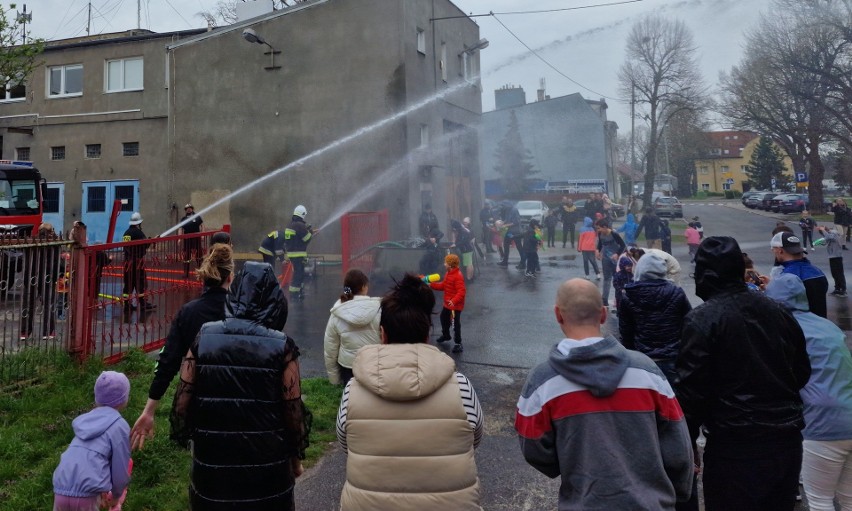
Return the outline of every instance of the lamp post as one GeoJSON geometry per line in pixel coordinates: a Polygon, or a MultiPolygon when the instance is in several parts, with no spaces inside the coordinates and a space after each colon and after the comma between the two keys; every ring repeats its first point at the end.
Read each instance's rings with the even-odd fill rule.
{"type": "Polygon", "coordinates": [[[271,55],[271,62],[270,66],[265,66],[264,69],[269,70],[279,69],[282,66],[276,66],[274,60],[274,55],[282,53],[278,50],[277,50],[251,28],[247,28],[243,30],[242,35],[244,39],[251,43],[263,44],[269,47],[271,50],[263,53],[271,55]]]}

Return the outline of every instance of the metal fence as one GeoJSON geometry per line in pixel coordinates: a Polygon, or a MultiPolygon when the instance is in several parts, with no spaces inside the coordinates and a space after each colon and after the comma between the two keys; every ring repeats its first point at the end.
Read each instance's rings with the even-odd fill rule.
{"type": "Polygon", "coordinates": [[[51,367],[49,361],[55,359],[56,355],[64,352],[68,334],[68,282],[70,242],[59,238],[0,238],[0,383],[36,378],[41,370],[51,367]]]}
{"type": "Polygon", "coordinates": [[[67,240],[0,239],[0,386],[39,377],[39,372],[50,369],[59,358],[71,355],[79,359],[97,356],[109,363],[117,361],[133,348],[151,351],[163,345],[175,315],[183,304],[201,294],[202,284],[195,277],[195,271],[207,251],[212,231],[144,240],[88,246],[78,246],[67,240]]]}
{"type": "Polygon", "coordinates": [[[372,270],[374,253],[370,249],[379,243],[387,241],[389,229],[388,222],[388,209],[375,212],[366,212],[348,213],[341,217],[342,249],[342,270],[344,274],[352,267],[357,267],[368,273],[372,270]]]}

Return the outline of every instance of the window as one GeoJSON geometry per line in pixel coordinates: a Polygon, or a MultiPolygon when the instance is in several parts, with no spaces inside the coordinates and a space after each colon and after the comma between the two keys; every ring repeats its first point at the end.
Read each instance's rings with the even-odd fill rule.
{"type": "Polygon", "coordinates": [[[710,150],[710,154],[713,155],[721,155],[721,149],[719,148],[714,148],[710,150]]]}
{"type": "Polygon", "coordinates": [[[16,150],[16,160],[22,160],[29,161],[31,153],[30,152],[30,147],[17,147],[16,150]]]}
{"type": "Polygon", "coordinates": [[[107,92],[137,91],[143,89],[143,57],[130,58],[107,61],[106,64],[105,88],[107,92]]]}
{"type": "Polygon", "coordinates": [[[724,149],[723,153],[726,155],[729,154],[730,151],[728,149],[724,149]]]}
{"type": "Polygon", "coordinates": [[[725,140],[729,140],[730,138],[731,137],[727,135],[725,136],[724,137],[725,140]]]}
{"type": "Polygon", "coordinates": [[[728,191],[726,190],[731,190],[732,184],[731,184],[727,182],[723,182],[722,184],[723,190],[728,191]]]}
{"type": "Polygon", "coordinates": [[[425,124],[421,124],[420,129],[420,146],[423,147],[427,146],[429,142],[429,138],[428,125],[425,124]]]}
{"type": "Polygon", "coordinates": [[[139,142],[126,142],[122,144],[123,148],[123,157],[139,156],[139,142]]]}
{"type": "Polygon", "coordinates": [[[65,146],[56,146],[51,148],[51,160],[65,160],[65,146]]]}
{"type": "Polygon", "coordinates": [[[48,68],[47,76],[48,84],[47,88],[49,97],[76,96],[82,95],[83,83],[83,66],[79,64],[75,65],[58,66],[48,68]]]}
{"type": "Polygon", "coordinates": [[[426,38],[424,29],[417,28],[417,37],[416,41],[417,47],[417,51],[425,56],[426,50],[426,38]]]}
{"type": "Polygon", "coordinates": [[[748,166],[746,165],[741,165],[740,168],[741,173],[746,173],[748,169],[748,166]]]}
{"type": "Polygon", "coordinates": [[[721,172],[724,174],[729,172],[729,166],[721,166],[721,172]]]}
{"type": "Polygon", "coordinates": [[[59,213],[59,188],[50,188],[50,187],[45,190],[45,194],[43,198],[43,213],[59,213]]]}
{"type": "Polygon", "coordinates": [[[447,50],[446,43],[441,42],[441,49],[439,66],[441,71],[441,76],[443,81],[447,82],[448,77],[447,72],[447,50]]]}
{"type": "Polygon", "coordinates": [[[86,144],[86,148],[85,157],[87,159],[99,159],[101,156],[101,144],[86,144]]]}
{"type": "Polygon", "coordinates": [[[22,101],[26,99],[26,86],[24,82],[17,84],[16,85],[12,79],[6,86],[5,93],[0,95],[0,101],[22,101]]]}
{"type": "Polygon", "coordinates": [[[106,212],[106,186],[90,186],[87,191],[87,212],[106,212]]]}
{"type": "Polygon", "coordinates": [[[733,138],[735,140],[739,139],[738,138],[738,135],[734,135],[733,138]]]}
{"type": "Polygon", "coordinates": [[[122,201],[121,211],[134,211],[134,186],[128,185],[122,186],[115,186],[115,200],[126,200],[126,203],[122,201]]]}
{"type": "Polygon", "coordinates": [[[703,191],[710,191],[710,184],[708,183],[702,183],[701,186],[703,191]]]}
{"type": "Polygon", "coordinates": [[[708,166],[701,166],[700,169],[700,173],[705,175],[709,174],[709,170],[708,166]]]}

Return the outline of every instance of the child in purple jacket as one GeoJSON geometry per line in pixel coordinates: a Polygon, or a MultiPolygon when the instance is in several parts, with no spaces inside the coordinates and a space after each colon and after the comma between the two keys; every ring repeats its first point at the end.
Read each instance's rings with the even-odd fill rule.
{"type": "Polygon", "coordinates": [[[130,479],[130,427],[120,413],[127,406],[131,384],[124,374],[112,371],[103,371],[96,381],[94,389],[96,407],[91,411],[77,417],[72,423],[75,435],[70,445],[61,456],[60,462],[53,475],[54,495],[54,511],[97,511],[102,507],[119,508],[130,479]]]}

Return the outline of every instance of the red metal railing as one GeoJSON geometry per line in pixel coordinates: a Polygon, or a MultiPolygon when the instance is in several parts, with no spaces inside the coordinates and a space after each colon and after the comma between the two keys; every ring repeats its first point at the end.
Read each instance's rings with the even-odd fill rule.
{"type": "Polygon", "coordinates": [[[195,278],[195,270],[208,251],[209,240],[214,231],[172,236],[153,239],[85,246],[74,250],[70,259],[74,270],[71,287],[72,303],[69,351],[79,357],[100,356],[108,363],[119,361],[131,347],[149,351],[160,348],[164,343],[175,315],[182,305],[202,294],[202,283],[195,278]]]}
{"type": "Polygon", "coordinates": [[[373,252],[368,250],[375,245],[388,240],[388,209],[375,212],[354,212],[345,214],[341,218],[342,256],[342,270],[344,274],[352,267],[356,267],[368,273],[372,270],[373,262],[373,252]]]}

